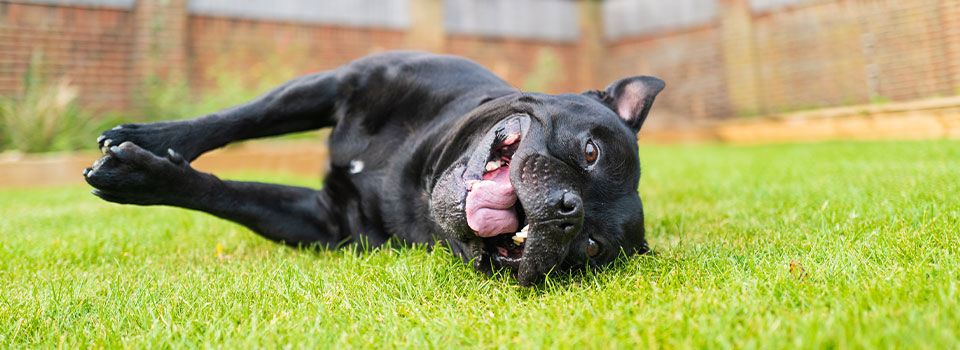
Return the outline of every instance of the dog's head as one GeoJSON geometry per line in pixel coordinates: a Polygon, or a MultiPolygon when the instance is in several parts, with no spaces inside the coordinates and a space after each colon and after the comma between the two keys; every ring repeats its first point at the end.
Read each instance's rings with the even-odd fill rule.
{"type": "Polygon", "coordinates": [[[646,251],[642,203],[637,192],[640,170],[636,136],[656,96],[665,85],[660,79],[644,76],[621,79],[602,91],[589,91],[582,94],[545,95],[524,93],[505,96],[482,104],[448,134],[454,140],[439,157],[443,168],[429,193],[432,217],[445,232],[453,249],[481,270],[507,268],[513,271],[522,285],[535,283],[551,270],[608,263],[623,252],[629,254],[646,251]]]}

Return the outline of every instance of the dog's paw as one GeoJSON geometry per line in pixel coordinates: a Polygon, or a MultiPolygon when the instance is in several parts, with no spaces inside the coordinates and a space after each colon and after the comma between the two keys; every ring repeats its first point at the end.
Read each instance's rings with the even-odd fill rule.
{"type": "Polygon", "coordinates": [[[128,141],[117,145],[106,145],[104,151],[104,155],[91,166],[83,171],[84,178],[92,186],[96,188],[92,193],[105,200],[118,203],[147,205],[154,204],[172,204],[172,201],[185,191],[189,191],[191,175],[196,173],[179,153],[169,148],[162,157],[142,148],[128,141]]]}
{"type": "Polygon", "coordinates": [[[182,142],[183,130],[177,124],[169,122],[158,122],[156,123],[132,124],[123,124],[103,132],[97,139],[98,146],[103,153],[107,154],[111,147],[120,145],[126,142],[130,142],[158,156],[164,156],[168,149],[176,149],[181,156],[190,161],[197,155],[182,142]]]}

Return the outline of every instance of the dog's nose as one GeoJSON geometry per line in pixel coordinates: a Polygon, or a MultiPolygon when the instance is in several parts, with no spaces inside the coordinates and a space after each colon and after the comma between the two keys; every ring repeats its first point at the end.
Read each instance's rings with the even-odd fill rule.
{"type": "Polygon", "coordinates": [[[560,219],[556,223],[561,231],[565,236],[574,234],[578,231],[582,221],[583,215],[583,205],[581,197],[577,194],[568,190],[557,190],[547,200],[547,204],[556,210],[557,219],[560,219]]]}
{"type": "Polygon", "coordinates": [[[557,209],[557,214],[564,217],[575,216],[579,216],[582,211],[582,201],[580,196],[568,190],[560,190],[562,191],[557,191],[547,200],[547,204],[557,209]]]}
{"type": "Polygon", "coordinates": [[[580,211],[582,206],[582,202],[581,198],[577,195],[570,192],[564,191],[559,200],[557,204],[558,213],[565,216],[571,216],[576,215],[580,211]]]}

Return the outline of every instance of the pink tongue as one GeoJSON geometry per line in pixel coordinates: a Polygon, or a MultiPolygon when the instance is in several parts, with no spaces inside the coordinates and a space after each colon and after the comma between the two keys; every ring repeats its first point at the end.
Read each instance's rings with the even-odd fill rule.
{"type": "Polygon", "coordinates": [[[466,198],[466,212],[468,226],[476,232],[479,237],[492,237],[503,233],[516,232],[518,227],[518,218],[513,206],[517,200],[517,196],[509,180],[509,166],[504,166],[483,176],[484,180],[473,182],[466,198]]]}

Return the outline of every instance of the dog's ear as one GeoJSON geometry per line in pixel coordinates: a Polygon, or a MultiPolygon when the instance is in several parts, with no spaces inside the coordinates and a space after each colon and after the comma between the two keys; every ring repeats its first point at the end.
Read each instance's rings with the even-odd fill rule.
{"type": "Polygon", "coordinates": [[[594,90],[583,92],[584,95],[595,98],[612,110],[634,131],[639,131],[652,105],[657,94],[665,87],[665,83],[661,79],[650,76],[635,76],[618,80],[609,85],[604,91],[594,90]]]}

